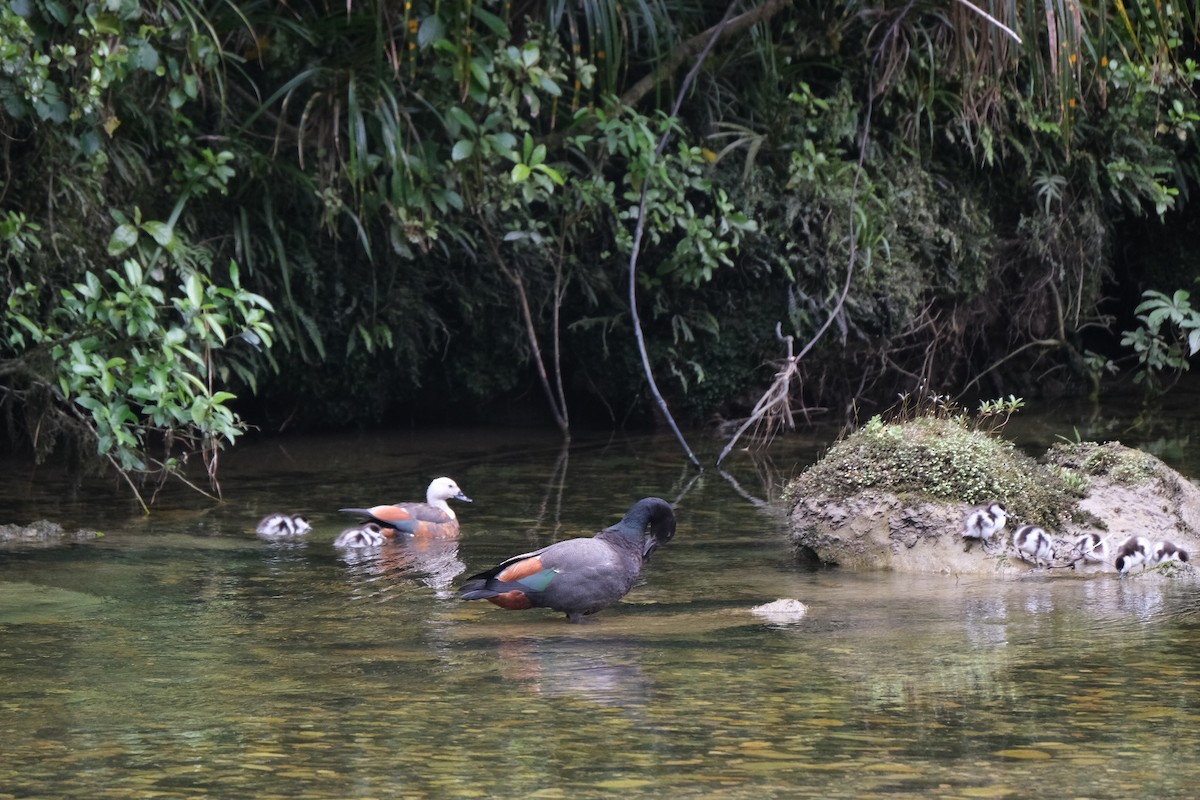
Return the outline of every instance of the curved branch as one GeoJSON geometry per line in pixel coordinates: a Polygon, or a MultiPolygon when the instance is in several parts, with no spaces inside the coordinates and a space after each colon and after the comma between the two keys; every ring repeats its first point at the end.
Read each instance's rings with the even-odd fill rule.
{"type": "MultiPolygon", "coordinates": [[[[651,181],[647,179],[643,182],[639,204],[639,211],[630,255],[628,293],[632,323],[644,371],[651,391],[659,407],[691,463],[702,473],[703,467],[683,436],[658,388],[651,366],[638,311],[636,293],[637,261],[644,232],[648,192],[651,181]]],[[[737,0],[727,8],[721,21],[707,33],[708,39],[700,51],[691,69],[683,81],[671,114],[672,119],[677,116],[684,98],[704,60],[730,21],[737,0]]],[[[670,138],[671,130],[668,126],[660,139],[655,151],[656,157],[661,157],[670,138]]]]}
{"type": "Polygon", "coordinates": [[[1019,347],[994,363],[986,369],[979,373],[969,382],[965,385],[962,391],[955,399],[959,399],[973,386],[979,383],[984,376],[997,369],[1005,363],[1026,350],[1034,347],[1059,348],[1066,346],[1064,341],[1056,339],[1040,339],[1031,341],[1019,347]]]}
{"type": "Polygon", "coordinates": [[[637,104],[659,84],[666,80],[686,62],[694,57],[697,64],[701,63],[704,57],[719,40],[736,34],[770,18],[783,9],[791,5],[792,0],[768,0],[762,6],[732,18],[728,10],[722,21],[705,31],[684,40],[676,50],[652,72],[645,76],[622,94],[620,100],[623,105],[633,106],[637,104]],[[698,59],[696,54],[702,54],[698,59]]]}

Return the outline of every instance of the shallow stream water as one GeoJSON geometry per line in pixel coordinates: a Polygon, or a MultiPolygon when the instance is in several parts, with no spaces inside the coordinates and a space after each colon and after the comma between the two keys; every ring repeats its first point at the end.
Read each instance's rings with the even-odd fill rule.
{"type": "MultiPolygon", "coordinates": [[[[54,798],[837,797],[1192,797],[1200,777],[1200,600],[1190,585],[1119,580],[1111,574],[1011,580],[800,570],[786,547],[784,519],[771,506],[784,482],[816,458],[833,434],[780,439],[765,455],[735,453],[724,476],[711,468],[698,478],[669,437],[580,438],[565,452],[551,433],[454,430],[263,440],[222,456],[223,503],[169,488],[145,518],[119,485],[106,480],[70,482],[51,469],[2,466],[1,522],[45,518],[104,531],[98,540],[58,546],[0,548],[0,797],[54,798]],[[622,603],[577,626],[548,611],[513,612],[453,598],[457,582],[503,557],[609,525],[646,494],[678,502],[679,536],[652,559],[641,584],[622,603]],[[329,544],[347,523],[335,509],[421,498],[425,484],[438,474],[452,475],[475,502],[457,506],[464,532],[457,546],[421,549],[392,546],[373,556],[349,557],[329,544]],[[269,511],[304,512],[316,528],[302,543],[268,543],[254,537],[254,523],[269,511]],[[766,623],[747,610],[777,598],[798,598],[810,608],[799,623],[766,623]]],[[[1188,446],[1190,424],[1169,422],[1131,435],[1118,420],[1060,415],[1006,430],[1024,445],[1043,450],[1055,436],[1113,438],[1148,447],[1187,475],[1200,475],[1188,446]]],[[[691,442],[709,463],[722,443],[691,442]]]]}

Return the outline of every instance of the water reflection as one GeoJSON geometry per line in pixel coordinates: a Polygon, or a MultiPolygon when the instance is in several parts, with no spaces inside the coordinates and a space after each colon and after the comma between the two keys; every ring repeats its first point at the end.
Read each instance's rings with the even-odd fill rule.
{"type": "Polygon", "coordinates": [[[497,642],[495,654],[502,678],[535,695],[551,697],[571,697],[609,706],[631,709],[645,706],[650,696],[649,681],[638,659],[637,643],[626,641],[594,641],[515,638],[497,642]]]}
{"type": "Polygon", "coordinates": [[[369,586],[381,581],[388,582],[415,576],[435,592],[435,598],[446,599],[455,596],[453,580],[466,569],[465,564],[458,558],[458,540],[427,540],[394,540],[375,547],[338,548],[338,558],[347,565],[347,574],[354,586],[369,586]]]}

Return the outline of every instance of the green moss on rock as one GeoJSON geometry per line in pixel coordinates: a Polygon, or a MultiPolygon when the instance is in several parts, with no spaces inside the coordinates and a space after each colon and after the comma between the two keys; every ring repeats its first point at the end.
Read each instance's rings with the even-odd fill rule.
{"type": "Polygon", "coordinates": [[[829,452],[788,486],[787,497],[847,497],[866,489],[877,488],[899,496],[916,495],[935,500],[972,505],[999,500],[1016,519],[1056,527],[1068,516],[1073,505],[1072,487],[1061,469],[1048,467],[1016,450],[1011,443],[972,427],[961,417],[922,416],[903,422],[885,423],[878,417],[872,418],[865,426],[834,445],[829,452]]]}
{"type": "Polygon", "coordinates": [[[1115,482],[1132,485],[1161,477],[1161,462],[1145,453],[1125,447],[1118,442],[1103,443],[1084,442],[1080,443],[1062,443],[1054,445],[1046,455],[1046,460],[1051,464],[1060,468],[1073,470],[1083,475],[1093,477],[1105,477],[1115,482]]]}

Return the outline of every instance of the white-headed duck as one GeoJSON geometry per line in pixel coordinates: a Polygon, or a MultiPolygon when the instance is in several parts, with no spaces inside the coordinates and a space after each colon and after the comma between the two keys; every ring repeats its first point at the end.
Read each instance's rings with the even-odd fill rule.
{"type": "Polygon", "coordinates": [[[459,522],[454,512],[446,501],[451,499],[467,502],[472,502],[462,491],[454,480],[447,477],[439,477],[431,482],[428,488],[425,503],[414,502],[375,506],[370,508],[342,508],[341,512],[361,515],[383,527],[419,538],[456,538],[459,534],[459,522]]]}

